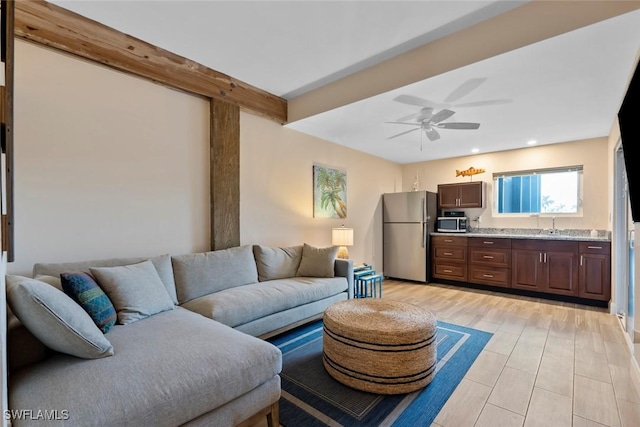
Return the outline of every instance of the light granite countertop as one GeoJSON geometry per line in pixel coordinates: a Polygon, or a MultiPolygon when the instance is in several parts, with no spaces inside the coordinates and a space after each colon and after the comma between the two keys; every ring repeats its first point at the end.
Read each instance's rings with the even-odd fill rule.
{"type": "Polygon", "coordinates": [[[455,236],[478,237],[506,238],[517,239],[565,240],[578,241],[611,241],[610,232],[605,230],[598,230],[598,237],[591,237],[590,230],[574,229],[555,230],[555,233],[550,233],[551,230],[535,229],[503,228],[483,228],[479,229],[473,229],[469,232],[463,233],[432,232],[431,236],[455,236]]]}

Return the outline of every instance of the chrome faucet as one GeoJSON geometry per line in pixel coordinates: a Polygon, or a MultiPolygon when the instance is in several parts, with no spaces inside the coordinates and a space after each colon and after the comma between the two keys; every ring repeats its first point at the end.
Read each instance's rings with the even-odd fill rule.
{"type": "Polygon", "coordinates": [[[554,234],[556,233],[555,221],[556,217],[554,215],[552,218],[552,228],[551,233],[554,234]]]}

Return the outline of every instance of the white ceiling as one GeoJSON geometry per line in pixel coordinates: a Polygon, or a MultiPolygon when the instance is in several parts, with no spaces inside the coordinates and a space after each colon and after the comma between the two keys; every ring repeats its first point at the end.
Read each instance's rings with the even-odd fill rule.
{"type": "MultiPolygon", "coordinates": [[[[470,154],[473,147],[483,153],[523,147],[531,139],[547,144],[608,135],[623,96],[640,44],[640,11],[631,13],[442,74],[429,79],[287,125],[300,131],[399,163],[408,163],[470,154]],[[389,140],[390,136],[409,130],[411,126],[387,123],[419,111],[421,107],[393,101],[399,95],[409,95],[441,103],[457,88],[470,79],[483,78],[484,82],[448,107],[457,113],[443,122],[481,122],[478,130],[438,129],[442,139],[432,142],[420,130],[389,140]],[[455,104],[507,98],[509,103],[464,108],[455,104]]],[[[468,1],[269,1],[112,1],[52,1],[61,6],[280,96],[289,99],[383,60],[501,13],[524,2],[468,1]]]]}

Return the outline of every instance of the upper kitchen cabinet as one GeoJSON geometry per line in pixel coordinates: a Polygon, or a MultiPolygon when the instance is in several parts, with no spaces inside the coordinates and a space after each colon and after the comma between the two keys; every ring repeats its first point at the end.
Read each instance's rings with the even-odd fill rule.
{"type": "Polygon", "coordinates": [[[480,208],[484,207],[484,194],[485,184],[482,180],[475,182],[471,182],[451,184],[442,184],[438,185],[438,203],[440,208],[480,208]]]}

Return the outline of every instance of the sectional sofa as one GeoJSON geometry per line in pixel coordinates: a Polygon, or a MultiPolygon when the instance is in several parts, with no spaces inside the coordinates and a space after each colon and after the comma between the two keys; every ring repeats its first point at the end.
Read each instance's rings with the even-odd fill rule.
{"type": "Polygon", "coordinates": [[[264,416],[272,426],[277,426],[282,356],[278,349],[262,339],[321,316],[327,306],[353,296],[353,267],[350,261],[335,259],[337,248],[316,248],[306,245],[286,248],[243,246],[220,251],[148,258],[130,258],[56,264],[35,264],[34,279],[7,275],[7,298],[11,311],[8,324],[9,406],[13,425],[152,426],[229,426],[249,424],[264,416]],[[79,295],[70,290],[75,279],[81,284],[79,295]],[[111,313],[105,298],[113,305],[111,313]]]}

